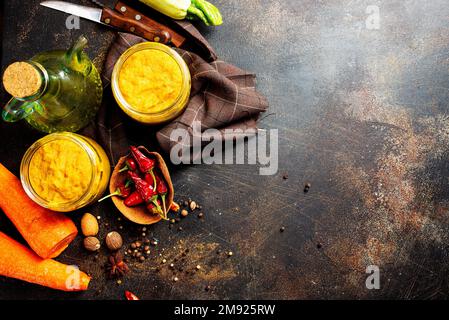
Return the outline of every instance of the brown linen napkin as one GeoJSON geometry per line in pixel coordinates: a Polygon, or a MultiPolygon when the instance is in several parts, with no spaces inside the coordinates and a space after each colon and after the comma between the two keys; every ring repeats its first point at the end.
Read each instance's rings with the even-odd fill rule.
{"type": "Polygon", "coordinates": [[[197,28],[191,23],[187,21],[181,20],[182,21],[176,20],[172,20],[174,24],[178,25],[184,32],[188,34],[188,39],[182,47],[184,49],[198,54],[202,57],[207,61],[213,61],[217,60],[217,55],[215,51],[211,46],[208,41],[204,38],[197,28]]]}
{"type": "MultiPolygon", "coordinates": [[[[196,54],[182,49],[175,49],[187,63],[191,74],[192,84],[190,99],[185,111],[178,117],[158,130],[156,134],[157,141],[162,149],[168,153],[179,142],[170,140],[170,133],[177,128],[183,128],[188,130],[190,137],[193,133],[193,121],[200,121],[202,125],[201,130],[203,131],[209,128],[216,128],[220,130],[229,129],[251,129],[255,132],[257,128],[257,117],[268,108],[268,101],[255,90],[255,75],[247,72],[225,62],[218,60],[208,63],[196,54]]],[[[124,123],[130,122],[116,104],[111,105],[113,99],[109,86],[112,72],[116,61],[125,50],[136,44],[147,40],[130,34],[118,33],[117,39],[113,43],[107,56],[103,73],[105,92],[104,102],[97,116],[96,124],[85,129],[83,133],[96,138],[108,153],[113,164],[115,164],[119,157],[127,153],[127,148],[130,141],[124,123]]],[[[149,137],[152,127],[141,125],[131,130],[148,131],[149,137]]]]}

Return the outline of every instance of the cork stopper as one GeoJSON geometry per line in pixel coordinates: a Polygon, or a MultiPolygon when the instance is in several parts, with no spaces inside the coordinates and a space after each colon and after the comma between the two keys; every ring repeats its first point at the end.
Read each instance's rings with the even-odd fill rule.
{"type": "Polygon", "coordinates": [[[39,71],[29,63],[25,62],[15,62],[7,67],[3,75],[3,84],[6,91],[13,96],[17,98],[23,98],[31,96],[38,92],[42,84],[42,80],[39,71]]]}

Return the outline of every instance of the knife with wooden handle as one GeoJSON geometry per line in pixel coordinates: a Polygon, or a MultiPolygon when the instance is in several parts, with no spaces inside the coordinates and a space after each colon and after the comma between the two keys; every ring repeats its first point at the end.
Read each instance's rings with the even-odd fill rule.
{"type": "MultiPolygon", "coordinates": [[[[179,48],[183,45],[186,40],[186,38],[170,28],[152,19],[122,2],[118,1],[115,5],[115,10],[120,13],[127,18],[142,22],[142,23],[151,27],[155,29],[159,29],[168,32],[171,36],[171,41],[173,45],[179,48]]],[[[96,4],[96,0],[91,0],[94,1],[96,4]]]]}
{"type": "Polygon", "coordinates": [[[130,32],[134,34],[144,38],[150,41],[158,42],[166,44],[171,41],[171,35],[166,31],[161,29],[157,29],[150,26],[142,22],[125,16],[118,13],[114,10],[105,7],[102,11],[101,21],[106,24],[115,27],[121,31],[130,32]]]}
{"type": "Polygon", "coordinates": [[[44,1],[40,5],[84,18],[93,21],[114,27],[124,32],[130,32],[151,41],[167,44],[171,41],[171,34],[165,30],[147,25],[137,20],[129,18],[107,7],[100,8],[96,8],[74,4],[62,1],[44,1]]]}

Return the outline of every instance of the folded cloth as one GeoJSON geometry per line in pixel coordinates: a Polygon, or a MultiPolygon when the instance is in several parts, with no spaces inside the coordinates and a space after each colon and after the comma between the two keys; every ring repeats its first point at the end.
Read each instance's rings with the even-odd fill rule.
{"type": "Polygon", "coordinates": [[[182,20],[173,20],[171,21],[185,32],[182,33],[186,34],[188,39],[182,47],[184,49],[198,54],[207,61],[215,61],[217,58],[216,52],[209,43],[203,36],[200,32],[193,24],[188,21],[182,20]]]}
{"type": "MultiPolygon", "coordinates": [[[[191,74],[192,84],[190,99],[185,111],[178,117],[161,128],[156,133],[156,138],[161,148],[168,153],[180,142],[176,141],[171,141],[170,136],[173,130],[181,128],[186,129],[190,136],[194,134],[193,125],[196,120],[201,122],[201,132],[211,127],[222,131],[228,129],[256,130],[258,116],[268,108],[268,103],[265,97],[255,90],[255,75],[245,71],[225,62],[218,60],[207,62],[197,54],[181,49],[175,49],[187,63],[191,74]]],[[[147,131],[144,135],[150,136],[151,127],[141,125],[138,129],[126,130],[124,123],[130,122],[116,104],[111,106],[112,94],[108,88],[115,63],[122,53],[131,46],[147,40],[130,34],[119,33],[116,39],[112,44],[106,59],[102,76],[105,89],[105,95],[103,104],[97,116],[96,123],[84,130],[84,134],[95,137],[106,150],[113,164],[115,164],[119,157],[127,153],[127,148],[132,138],[127,136],[127,132],[138,130],[140,134],[147,131]]],[[[221,139],[225,140],[224,134],[221,139]]]]}

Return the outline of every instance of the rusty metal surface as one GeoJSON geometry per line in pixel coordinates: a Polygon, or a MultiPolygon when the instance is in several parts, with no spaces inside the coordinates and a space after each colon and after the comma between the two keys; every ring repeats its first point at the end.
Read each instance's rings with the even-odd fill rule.
{"type": "MultiPolygon", "coordinates": [[[[222,28],[203,30],[222,59],[258,74],[258,88],[269,98],[271,115],[262,120],[261,128],[279,128],[279,172],[276,176],[260,177],[256,167],[247,165],[195,166],[173,169],[173,178],[178,199],[193,198],[203,205],[205,220],[191,216],[181,221],[182,232],[161,223],[148,229],[148,233],[161,241],[153,251],[151,260],[131,265],[133,272],[119,285],[106,279],[101,268],[106,256],[103,250],[98,262],[81,248],[81,237],[58,259],[66,263],[76,263],[94,276],[90,291],[78,294],[66,294],[8,279],[0,278],[0,299],[121,299],[126,288],[147,299],[210,299],[387,298],[446,298],[449,291],[448,276],[449,212],[448,148],[449,128],[448,106],[449,96],[449,9],[445,0],[375,1],[380,10],[380,30],[366,29],[367,8],[373,1],[351,0],[311,1],[217,0],[226,21],[222,28]],[[365,268],[369,265],[379,265],[381,273],[381,289],[367,291],[365,268]],[[157,272],[162,257],[183,265],[184,272],[163,267],[157,272]],[[232,258],[216,253],[217,249],[234,251],[232,258]],[[198,264],[203,266],[201,272],[184,273],[198,264]],[[302,192],[307,180],[312,186],[307,195],[302,192]],[[191,248],[186,258],[180,255],[185,248],[191,248]],[[175,273],[181,280],[176,283],[170,281],[175,273]],[[211,285],[212,291],[204,291],[205,285],[211,285]]],[[[2,68],[12,61],[29,57],[34,53],[56,47],[65,47],[80,34],[86,34],[90,41],[88,52],[100,67],[113,33],[101,26],[83,20],[79,31],[66,30],[64,15],[40,8],[37,1],[5,1],[4,6],[2,68]]],[[[28,146],[41,135],[23,125],[1,123],[0,161],[17,174],[21,157],[28,146]]],[[[137,227],[118,219],[118,213],[108,204],[88,209],[102,217],[101,236],[121,225],[127,243],[141,234],[137,227]]],[[[0,228],[15,237],[20,238],[5,217],[0,215],[0,228]]],[[[2,103],[6,102],[7,96],[2,92],[2,103]]],[[[80,215],[70,215],[78,222],[80,215]]]]}

